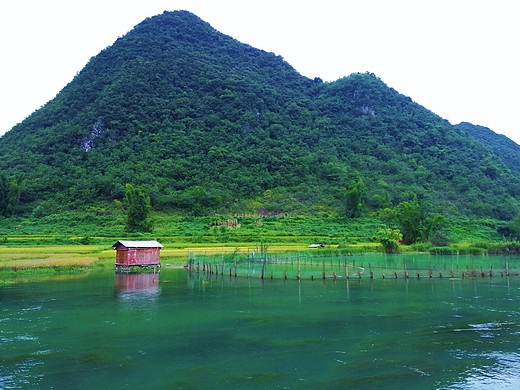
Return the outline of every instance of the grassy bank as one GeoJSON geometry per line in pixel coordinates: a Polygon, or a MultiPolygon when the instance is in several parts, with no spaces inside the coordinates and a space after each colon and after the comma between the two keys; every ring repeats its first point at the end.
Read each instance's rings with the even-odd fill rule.
{"type": "MultiPolygon", "coordinates": [[[[158,239],[165,247],[161,253],[161,262],[166,265],[176,266],[185,264],[189,252],[199,255],[243,254],[258,250],[260,243],[268,247],[268,253],[302,252],[319,250],[323,253],[357,253],[382,252],[383,248],[374,238],[375,233],[384,226],[380,221],[370,218],[347,219],[304,216],[284,217],[234,216],[192,217],[170,215],[163,213],[153,213],[154,233],[128,235],[123,228],[123,216],[111,214],[105,215],[98,210],[78,212],[69,212],[37,218],[0,218],[0,280],[6,281],[23,274],[41,274],[78,273],[100,269],[113,269],[116,256],[111,247],[118,239],[158,239]],[[318,249],[308,249],[307,245],[320,243],[326,247],[318,249]]],[[[430,243],[423,243],[399,247],[401,253],[428,253],[441,255],[464,254],[520,254],[520,246],[498,234],[499,222],[487,220],[450,220],[445,230],[445,246],[435,246],[430,243]]]]}
{"type": "MultiPolygon", "coordinates": [[[[115,252],[110,245],[67,245],[6,245],[0,246],[0,281],[5,281],[28,276],[45,276],[85,272],[94,270],[113,269],[115,261],[115,252]]],[[[252,251],[259,251],[258,245],[251,243],[188,244],[178,243],[164,243],[164,247],[161,252],[161,263],[165,266],[177,266],[184,265],[189,253],[194,253],[200,255],[212,255],[237,253],[246,254],[252,251]]],[[[293,243],[291,244],[273,244],[269,246],[269,253],[282,253],[311,250],[304,245],[293,243]]],[[[108,242],[115,242],[114,238],[102,238],[108,242]]]]}
{"type": "MultiPolygon", "coordinates": [[[[250,243],[263,242],[340,245],[372,243],[374,236],[379,229],[388,227],[376,218],[353,218],[302,216],[265,217],[244,215],[195,217],[174,215],[166,213],[154,212],[152,218],[154,229],[152,233],[132,236],[157,238],[163,241],[179,243],[250,243]]],[[[124,215],[116,212],[94,208],[90,210],[76,211],[66,211],[41,217],[16,217],[6,218],[0,217],[0,244],[6,245],[96,244],[107,245],[112,244],[114,239],[131,238],[124,230],[124,215]]],[[[461,218],[448,220],[442,230],[443,242],[449,243],[494,242],[504,241],[504,237],[498,232],[503,230],[504,222],[486,219],[479,220],[461,218]]]]}
{"type": "MultiPolygon", "coordinates": [[[[69,245],[11,245],[0,245],[0,280],[4,281],[24,275],[55,275],[69,273],[78,273],[95,270],[113,269],[115,261],[115,251],[111,248],[111,244],[69,245]]],[[[377,243],[356,243],[342,246],[334,245],[327,245],[322,248],[308,248],[307,244],[295,243],[272,243],[264,244],[242,242],[224,243],[202,243],[198,244],[161,241],[165,246],[161,251],[161,263],[165,266],[180,266],[186,264],[189,255],[215,257],[246,256],[252,252],[259,253],[263,251],[271,255],[300,252],[304,255],[326,255],[376,253],[383,253],[383,247],[377,243]]],[[[476,243],[471,246],[467,244],[456,244],[445,247],[433,247],[427,244],[404,246],[399,247],[400,253],[407,254],[417,253],[443,255],[478,255],[501,254],[520,255],[520,245],[513,243],[504,243],[501,247],[497,244],[481,243],[476,243]]],[[[98,238],[99,240],[114,243],[116,238],[98,238]]]]}

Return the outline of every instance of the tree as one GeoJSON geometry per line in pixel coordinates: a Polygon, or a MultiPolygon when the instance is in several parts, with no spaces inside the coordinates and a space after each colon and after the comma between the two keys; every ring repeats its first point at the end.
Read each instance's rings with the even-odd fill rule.
{"type": "Polygon", "coordinates": [[[361,213],[361,209],[363,205],[362,201],[363,189],[363,182],[360,178],[357,183],[352,186],[352,188],[346,191],[345,199],[346,217],[351,218],[359,217],[361,213]]]}
{"type": "Polygon", "coordinates": [[[520,214],[517,214],[513,219],[510,224],[510,228],[509,229],[514,237],[518,239],[520,239],[520,214]]]}
{"type": "Polygon", "coordinates": [[[0,215],[7,217],[13,215],[17,207],[20,202],[20,198],[22,186],[17,179],[13,179],[9,180],[4,175],[0,175],[0,215]]]}
{"type": "Polygon", "coordinates": [[[408,243],[414,243],[418,241],[421,235],[421,212],[416,198],[411,202],[401,202],[394,211],[394,217],[397,224],[402,232],[404,241],[408,243]]]}
{"type": "Polygon", "coordinates": [[[12,179],[8,184],[7,199],[7,205],[5,215],[10,216],[14,214],[16,206],[18,206],[20,202],[21,189],[21,185],[19,183],[16,179],[12,179]]]}
{"type": "Polygon", "coordinates": [[[443,215],[436,213],[429,217],[430,218],[425,218],[421,234],[423,241],[430,241],[432,237],[433,233],[438,232],[440,227],[445,220],[445,218],[443,215]]]}
{"type": "Polygon", "coordinates": [[[151,222],[148,218],[148,215],[151,208],[150,203],[150,197],[142,193],[138,188],[134,188],[131,184],[126,184],[126,196],[127,216],[125,228],[126,232],[148,232],[152,230],[152,226],[151,222]]]}
{"type": "Polygon", "coordinates": [[[379,241],[384,248],[386,253],[394,253],[398,251],[399,242],[403,237],[399,230],[393,229],[385,229],[383,230],[379,230],[376,234],[375,238],[379,241]]]}
{"type": "Polygon", "coordinates": [[[440,214],[426,215],[423,209],[420,205],[416,197],[410,202],[401,202],[394,211],[394,218],[396,223],[403,235],[403,240],[408,243],[414,243],[420,241],[428,241],[434,231],[438,228],[445,218],[440,214]]]}
{"type": "Polygon", "coordinates": [[[4,175],[0,175],[0,215],[6,216],[7,205],[8,203],[8,185],[6,177],[4,175]]]}

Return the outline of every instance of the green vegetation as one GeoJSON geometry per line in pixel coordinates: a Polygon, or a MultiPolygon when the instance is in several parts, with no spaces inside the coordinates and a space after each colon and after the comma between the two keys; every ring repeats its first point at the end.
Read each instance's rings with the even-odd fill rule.
{"type": "Polygon", "coordinates": [[[429,216],[425,215],[423,208],[419,204],[416,198],[411,202],[402,202],[393,210],[385,209],[384,212],[390,214],[402,233],[404,241],[408,243],[424,242],[428,242],[432,235],[445,219],[441,214],[436,214],[429,216]]]}
{"type": "Polygon", "coordinates": [[[394,253],[398,251],[399,241],[401,241],[403,237],[399,230],[391,229],[385,229],[383,230],[379,230],[376,235],[376,240],[381,243],[386,253],[394,253]]]}
{"type": "MultiPolygon", "coordinates": [[[[0,139],[0,165],[2,198],[1,211],[3,215],[45,217],[71,210],[85,209],[101,202],[124,201],[127,182],[149,196],[153,210],[183,215],[201,216],[214,214],[307,215],[358,218],[387,207],[392,208],[415,197],[428,206],[427,213],[437,213],[456,218],[490,218],[509,222],[519,211],[520,169],[513,146],[490,148],[496,135],[491,132],[484,139],[464,126],[454,126],[386,85],[373,74],[354,74],[331,83],[304,78],[280,57],[248,46],[218,32],[189,12],[168,12],[144,21],[90,61],[68,86],[55,98],[0,139]]],[[[129,226],[132,231],[145,228],[129,226]]]]}
{"type": "Polygon", "coordinates": [[[91,60],[55,98],[0,138],[0,233],[6,237],[0,245],[27,244],[110,244],[115,237],[155,237],[181,243],[320,243],[350,250],[380,250],[395,251],[396,236],[384,238],[380,232],[401,232],[405,245],[398,249],[427,251],[478,242],[501,243],[520,239],[520,171],[519,146],[488,130],[468,124],[454,126],[391,88],[373,74],[354,74],[327,84],[301,76],[279,56],[250,47],[220,33],[194,15],[183,11],[170,12],[146,20],[91,60]]]}
{"type": "Polygon", "coordinates": [[[18,205],[20,201],[20,196],[22,188],[17,179],[8,179],[5,175],[0,173],[0,216],[8,217],[14,214],[18,205]]]}
{"type": "MultiPolygon", "coordinates": [[[[368,251],[383,250],[376,238],[377,232],[394,226],[392,222],[383,222],[376,218],[326,218],[311,216],[284,216],[272,217],[250,216],[217,216],[207,217],[177,216],[165,213],[151,212],[150,219],[155,223],[153,232],[143,232],[131,233],[125,232],[126,214],[115,205],[110,209],[101,209],[94,208],[88,212],[68,212],[40,218],[28,218],[14,217],[3,219],[0,225],[0,248],[24,246],[29,247],[71,245],[89,251],[99,245],[109,247],[119,239],[149,239],[156,238],[161,242],[170,245],[222,245],[244,244],[250,247],[262,242],[269,243],[270,249],[274,245],[296,244],[305,247],[311,244],[322,244],[330,248],[362,248],[368,251]]],[[[459,219],[448,219],[444,222],[442,234],[446,234],[444,246],[474,246],[478,243],[488,243],[486,250],[492,249],[492,245],[500,245],[515,242],[513,237],[505,238],[498,233],[502,225],[500,221],[485,219],[459,219]]],[[[440,246],[437,242],[430,241],[400,246],[400,251],[428,252],[430,247],[440,246]]]]}
{"type": "Polygon", "coordinates": [[[125,231],[130,233],[139,232],[148,232],[152,230],[152,224],[148,217],[150,210],[150,197],[142,193],[138,188],[134,188],[131,184],[126,184],[126,191],[127,215],[125,227],[125,231]]]}
{"type": "Polygon", "coordinates": [[[506,239],[497,232],[500,221],[467,219],[450,220],[445,224],[451,228],[445,232],[451,245],[439,247],[429,242],[397,246],[400,236],[398,231],[387,228],[387,224],[373,218],[326,218],[309,216],[281,217],[242,216],[238,217],[221,216],[207,217],[179,216],[155,212],[150,213],[155,227],[152,233],[125,233],[126,215],[116,204],[112,208],[101,213],[95,207],[89,212],[72,212],[40,218],[26,218],[14,217],[3,219],[0,225],[0,282],[4,285],[13,280],[29,280],[34,277],[80,274],[94,270],[113,269],[116,255],[111,247],[119,238],[148,239],[157,238],[165,247],[161,252],[161,261],[164,266],[179,266],[185,264],[189,253],[229,258],[239,254],[243,256],[250,252],[271,254],[294,252],[316,255],[359,254],[371,252],[427,253],[443,255],[484,254],[520,255],[520,243],[506,239]],[[324,248],[307,248],[311,244],[323,244],[324,248]]]}

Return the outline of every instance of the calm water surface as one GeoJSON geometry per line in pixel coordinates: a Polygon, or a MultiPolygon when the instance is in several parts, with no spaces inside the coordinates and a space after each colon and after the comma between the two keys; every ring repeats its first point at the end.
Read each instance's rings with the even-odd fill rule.
{"type": "Polygon", "coordinates": [[[220,277],[205,284],[196,274],[189,275],[186,271],[162,269],[159,275],[118,275],[108,272],[20,284],[0,289],[0,388],[48,388],[101,389],[105,388],[172,389],[278,388],[282,389],[403,388],[441,389],[520,389],[520,320],[519,316],[520,278],[412,279],[314,281],[272,280],[220,277]]]}

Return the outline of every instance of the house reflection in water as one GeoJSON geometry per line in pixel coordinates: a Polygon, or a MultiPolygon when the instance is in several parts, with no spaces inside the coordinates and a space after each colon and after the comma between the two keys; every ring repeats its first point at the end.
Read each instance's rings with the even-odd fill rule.
{"type": "Polygon", "coordinates": [[[140,273],[116,272],[115,277],[115,288],[118,298],[123,301],[130,301],[136,303],[140,301],[144,303],[154,301],[160,296],[159,279],[159,272],[140,273]]]}

